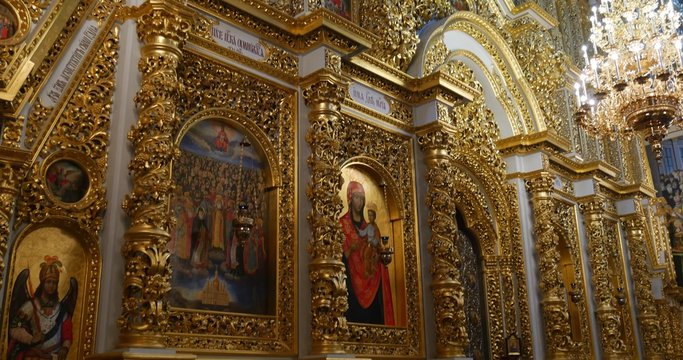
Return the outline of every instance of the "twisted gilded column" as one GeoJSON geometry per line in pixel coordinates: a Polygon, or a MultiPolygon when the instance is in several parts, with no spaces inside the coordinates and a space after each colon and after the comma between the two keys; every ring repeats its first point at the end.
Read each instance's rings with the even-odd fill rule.
{"type": "Polygon", "coordinates": [[[559,238],[554,228],[553,221],[554,204],[552,199],[554,179],[553,175],[547,172],[541,172],[536,178],[528,180],[526,185],[531,196],[534,219],[534,230],[540,277],[540,285],[542,296],[542,305],[545,325],[546,359],[564,359],[569,358],[571,347],[571,332],[566,300],[559,269],[560,257],[558,248],[559,238]]]}
{"type": "Polygon", "coordinates": [[[597,317],[600,323],[600,338],[604,359],[622,359],[627,358],[625,342],[622,338],[621,324],[622,322],[619,310],[614,307],[612,302],[613,298],[608,265],[608,247],[603,220],[604,205],[602,199],[594,197],[580,205],[584,217],[588,241],[594,293],[595,297],[597,317]]]}
{"type": "Polygon", "coordinates": [[[304,84],[303,96],[306,104],[310,109],[309,116],[310,127],[306,135],[306,140],[312,150],[307,162],[311,175],[306,194],[312,206],[308,219],[311,229],[311,238],[309,242],[309,276],[312,294],[311,310],[312,314],[312,352],[316,354],[343,353],[342,342],[348,337],[348,328],[345,316],[348,306],[348,298],[345,269],[342,260],[342,246],[344,237],[338,220],[344,207],[339,194],[343,184],[341,165],[344,159],[340,144],[341,120],[340,106],[346,94],[347,85],[336,74],[341,73],[340,66],[341,59],[335,55],[329,55],[326,60],[332,69],[326,69],[316,74],[304,84]]]}
{"type": "Polygon", "coordinates": [[[664,347],[661,336],[661,327],[660,322],[657,316],[657,311],[655,302],[651,287],[650,273],[647,267],[645,243],[646,239],[644,234],[645,228],[645,218],[640,211],[626,219],[624,223],[627,236],[636,295],[636,300],[640,323],[641,333],[645,351],[646,359],[663,359],[664,347]]]}
{"type": "Polygon", "coordinates": [[[121,347],[164,347],[164,340],[162,334],[167,324],[167,310],[165,296],[170,289],[170,277],[171,271],[166,244],[170,238],[169,231],[170,217],[169,204],[173,186],[171,176],[171,161],[179,152],[173,145],[180,121],[175,111],[179,94],[182,89],[177,77],[176,69],[182,55],[181,48],[187,37],[191,15],[183,5],[174,1],[149,0],[138,9],[137,30],[142,46],[138,68],[142,75],[141,87],[135,99],[139,114],[138,123],[130,130],[128,137],[134,147],[134,155],[128,167],[133,177],[133,190],[125,199],[123,206],[132,223],[126,234],[122,252],[126,262],[124,283],[122,313],[119,319],[121,347]]]}
{"type": "Polygon", "coordinates": [[[459,239],[456,218],[456,203],[453,197],[455,186],[449,150],[453,143],[453,134],[446,131],[438,124],[434,127],[418,134],[418,142],[425,156],[427,171],[426,180],[428,185],[427,204],[430,210],[429,221],[432,235],[427,247],[432,257],[432,264],[430,270],[432,277],[431,289],[434,303],[437,343],[437,356],[442,358],[451,357],[464,357],[466,348],[469,342],[466,327],[466,318],[464,304],[464,290],[459,269],[460,255],[455,242],[459,239]]]}

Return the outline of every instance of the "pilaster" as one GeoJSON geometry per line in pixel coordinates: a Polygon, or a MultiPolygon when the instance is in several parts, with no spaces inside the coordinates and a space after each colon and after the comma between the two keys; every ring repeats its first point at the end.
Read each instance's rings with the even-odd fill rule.
{"type": "Polygon", "coordinates": [[[465,325],[466,321],[464,305],[464,290],[459,269],[460,255],[455,242],[459,238],[456,217],[456,202],[452,195],[455,191],[455,181],[449,151],[454,142],[454,133],[447,131],[440,123],[435,123],[418,132],[418,142],[424,154],[427,168],[426,181],[428,185],[427,205],[430,210],[429,221],[432,235],[428,245],[428,250],[433,259],[430,270],[432,281],[431,287],[434,304],[436,333],[436,346],[437,356],[443,358],[464,357],[469,340],[465,325]]]}
{"type": "Polygon", "coordinates": [[[624,222],[631,262],[635,287],[636,299],[641,331],[646,359],[663,359],[664,348],[661,336],[661,325],[658,317],[651,286],[650,273],[648,269],[646,260],[645,237],[645,219],[642,213],[642,210],[637,207],[636,212],[626,218],[624,222]]]}
{"type": "Polygon", "coordinates": [[[596,196],[591,196],[580,205],[584,218],[588,242],[596,309],[597,317],[599,321],[600,338],[604,359],[623,359],[628,357],[621,327],[622,322],[620,311],[613,306],[613,298],[610,281],[608,258],[608,245],[603,221],[604,209],[604,204],[602,199],[596,196]]]}
{"type": "Polygon", "coordinates": [[[310,145],[311,153],[307,161],[311,177],[306,193],[311,205],[311,210],[307,218],[310,225],[311,235],[309,242],[309,277],[312,295],[311,303],[312,321],[311,337],[312,343],[312,353],[316,355],[340,353],[344,352],[342,343],[348,336],[348,328],[345,316],[348,306],[348,298],[345,269],[342,260],[342,246],[344,237],[338,220],[343,208],[342,201],[338,194],[342,187],[341,165],[343,161],[340,140],[341,105],[346,95],[347,84],[340,78],[341,70],[341,58],[330,50],[324,50],[324,67],[307,77],[302,85],[304,101],[310,110],[308,118],[310,125],[305,141],[310,145]]]}
{"type": "Polygon", "coordinates": [[[560,261],[560,255],[558,249],[559,239],[553,224],[553,211],[554,207],[552,197],[554,190],[554,176],[550,173],[541,170],[537,176],[527,181],[527,188],[530,193],[534,217],[534,229],[540,276],[540,284],[542,296],[542,306],[545,323],[546,359],[569,359],[572,346],[571,342],[569,316],[558,265],[560,261]]]}
{"type": "Polygon", "coordinates": [[[133,179],[133,190],[125,199],[123,207],[131,221],[131,226],[124,235],[125,241],[122,251],[126,262],[124,280],[122,313],[118,321],[121,329],[120,347],[164,348],[163,333],[167,325],[167,309],[164,297],[170,289],[171,268],[168,261],[170,254],[165,245],[170,238],[169,227],[172,220],[168,209],[173,186],[171,178],[171,162],[178,153],[173,144],[181,121],[175,112],[178,97],[183,88],[175,73],[182,55],[181,50],[190,28],[191,12],[177,1],[149,0],[136,10],[139,15],[137,22],[138,39],[142,42],[141,58],[137,66],[142,75],[141,87],[135,98],[139,114],[138,123],[130,130],[128,137],[133,146],[134,155],[129,166],[133,179]]]}

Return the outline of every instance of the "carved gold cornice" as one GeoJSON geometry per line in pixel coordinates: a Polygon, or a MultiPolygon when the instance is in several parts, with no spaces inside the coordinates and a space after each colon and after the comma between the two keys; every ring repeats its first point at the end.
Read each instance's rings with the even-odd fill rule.
{"type": "MultiPolygon", "coordinates": [[[[651,186],[644,182],[640,182],[629,184],[618,180],[619,169],[602,160],[580,161],[564,156],[570,148],[569,143],[564,139],[558,136],[552,131],[544,131],[534,134],[513,136],[496,142],[497,147],[504,156],[521,155],[537,152],[542,152],[548,161],[548,169],[561,175],[572,181],[592,177],[606,190],[610,192],[612,198],[625,198],[635,196],[654,197],[656,192],[651,186]]],[[[506,178],[528,177],[534,175],[518,173],[508,173],[506,178]]]]}
{"type": "Polygon", "coordinates": [[[556,132],[546,130],[538,132],[527,134],[513,136],[498,140],[496,142],[497,147],[503,155],[518,154],[526,153],[539,148],[546,149],[551,152],[558,153],[564,153],[571,150],[571,143],[567,140],[559,136],[556,132]]]}
{"type": "Polygon", "coordinates": [[[337,49],[343,56],[366,49],[377,39],[376,35],[368,32],[352,22],[335,15],[328,10],[320,8],[300,17],[296,17],[254,0],[244,1],[193,0],[188,2],[188,6],[204,11],[246,30],[257,33],[265,39],[276,45],[295,52],[306,52],[321,45],[325,45],[337,49]]]}
{"type": "Polygon", "coordinates": [[[374,77],[380,78],[392,85],[397,86],[408,93],[400,94],[396,94],[396,96],[403,96],[402,100],[409,102],[413,104],[418,104],[437,97],[444,100],[452,106],[457,100],[462,99],[469,101],[473,99],[481,93],[470,85],[443,72],[438,71],[422,78],[415,78],[403,72],[385,64],[385,63],[367,54],[362,54],[349,59],[349,62],[361,69],[364,74],[374,77]]]}

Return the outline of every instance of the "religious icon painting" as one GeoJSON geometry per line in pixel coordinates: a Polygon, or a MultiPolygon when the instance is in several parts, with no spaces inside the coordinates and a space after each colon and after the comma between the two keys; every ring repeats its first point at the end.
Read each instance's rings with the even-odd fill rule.
{"type": "Polygon", "coordinates": [[[15,34],[17,27],[17,18],[13,11],[3,2],[0,2],[0,41],[11,38],[15,34]]]}
{"type": "Polygon", "coordinates": [[[169,299],[171,307],[266,315],[274,313],[273,296],[269,295],[275,285],[269,273],[274,267],[271,251],[267,244],[269,229],[269,210],[265,188],[267,172],[263,156],[244,132],[229,124],[218,120],[206,120],[195,124],[185,133],[180,142],[181,155],[174,164],[173,178],[177,188],[171,203],[177,219],[169,246],[173,266],[172,287],[169,299]],[[245,224],[249,229],[241,231],[245,224]],[[245,219],[246,223],[241,223],[239,219],[245,219]]]}
{"type": "Polygon", "coordinates": [[[45,175],[45,180],[48,189],[52,196],[63,203],[72,204],[81,201],[85,196],[89,188],[90,184],[87,172],[75,161],[68,159],[60,159],[53,162],[47,167],[47,171],[45,175]]]}
{"type": "Polygon", "coordinates": [[[335,13],[336,14],[341,16],[350,20],[352,19],[352,9],[351,0],[323,0],[323,4],[325,8],[335,13]]]}
{"type": "Polygon", "coordinates": [[[362,166],[346,166],[342,171],[344,183],[340,194],[345,207],[339,220],[344,236],[342,260],[345,266],[349,307],[346,313],[347,321],[357,323],[400,327],[406,325],[406,316],[405,283],[403,274],[404,264],[402,252],[397,250],[403,249],[401,220],[391,213],[390,205],[393,200],[387,195],[392,193],[387,189],[388,185],[362,166]]]}
{"type": "Polygon", "coordinates": [[[451,5],[455,10],[460,11],[468,11],[470,10],[469,5],[466,0],[451,0],[451,5]]]}
{"type": "Polygon", "coordinates": [[[17,241],[13,253],[12,266],[8,275],[9,283],[7,288],[13,290],[6,294],[5,311],[6,316],[3,320],[4,359],[82,359],[92,351],[94,320],[96,312],[99,268],[98,262],[90,261],[93,249],[87,249],[80,239],[88,235],[74,233],[64,230],[70,226],[44,226],[26,231],[17,241]]]}

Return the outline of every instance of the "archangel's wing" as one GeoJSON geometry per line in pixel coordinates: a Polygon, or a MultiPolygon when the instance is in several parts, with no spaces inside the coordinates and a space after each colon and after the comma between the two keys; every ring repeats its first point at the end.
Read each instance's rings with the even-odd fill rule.
{"type": "Polygon", "coordinates": [[[61,306],[65,309],[70,316],[73,316],[74,309],[75,309],[78,296],[78,285],[77,280],[72,276],[69,281],[70,281],[70,285],[69,289],[67,293],[64,297],[61,302],[61,306]]]}
{"type": "Polygon", "coordinates": [[[27,268],[20,272],[16,279],[14,283],[10,305],[10,314],[17,314],[21,306],[32,299],[28,286],[28,281],[30,274],[29,269],[27,268]]]}

